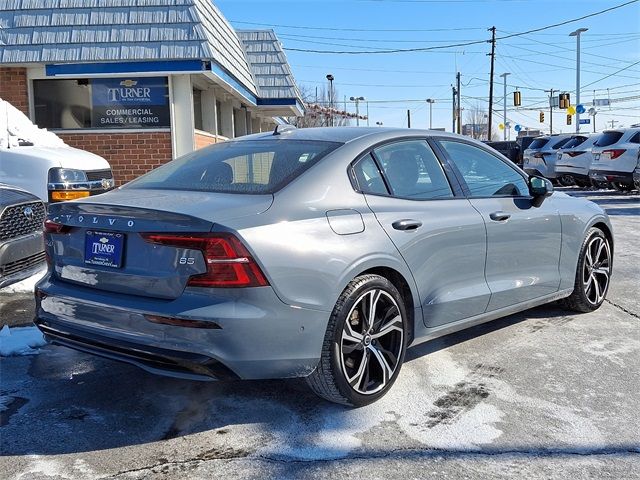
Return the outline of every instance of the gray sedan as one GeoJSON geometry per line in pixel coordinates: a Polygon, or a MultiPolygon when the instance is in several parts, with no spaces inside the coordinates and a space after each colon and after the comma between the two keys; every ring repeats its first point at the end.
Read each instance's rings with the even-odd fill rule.
{"type": "Polygon", "coordinates": [[[117,360],[129,362],[156,373],[192,379],[306,377],[310,387],[324,399],[357,407],[375,401],[390,389],[398,375],[408,346],[561,298],[567,308],[584,313],[598,308],[605,299],[612,270],[613,236],[608,216],[595,204],[554,191],[548,180],[528,175],[492,149],[468,138],[439,132],[399,129],[362,128],[278,129],[273,132],[252,135],[199,150],[175,160],[114,191],[84,200],[51,205],[46,225],[46,246],[51,263],[47,274],[36,288],[38,325],[49,341],[117,360]]]}

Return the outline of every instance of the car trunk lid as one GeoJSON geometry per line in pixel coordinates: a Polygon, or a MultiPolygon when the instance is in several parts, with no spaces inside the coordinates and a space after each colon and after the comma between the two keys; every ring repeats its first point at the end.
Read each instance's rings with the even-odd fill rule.
{"type": "Polygon", "coordinates": [[[202,250],[186,245],[166,245],[148,240],[147,233],[168,233],[184,235],[208,234],[215,224],[244,216],[260,214],[269,208],[273,200],[272,195],[241,195],[170,191],[129,190],[110,193],[81,202],[77,201],[51,205],[48,220],[54,224],[48,229],[60,232],[46,234],[47,250],[57,278],[93,289],[155,298],[174,299],[181,295],[190,277],[207,273],[207,265],[202,250]]]}

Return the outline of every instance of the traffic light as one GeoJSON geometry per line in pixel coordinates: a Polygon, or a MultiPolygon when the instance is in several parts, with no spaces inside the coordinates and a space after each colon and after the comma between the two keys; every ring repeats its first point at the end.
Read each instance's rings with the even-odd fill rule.
{"type": "Polygon", "coordinates": [[[514,106],[521,106],[521,92],[517,91],[516,90],[513,94],[513,102],[514,106]]]}
{"type": "Polygon", "coordinates": [[[539,119],[540,123],[543,123],[544,122],[544,118],[545,118],[544,112],[539,112],[539,119]]]}
{"type": "Polygon", "coordinates": [[[563,93],[559,95],[559,108],[562,109],[567,109],[570,105],[570,94],[568,93],[563,93]]]}
{"type": "Polygon", "coordinates": [[[566,120],[567,125],[571,125],[572,123],[572,115],[567,115],[567,122],[566,120]]]}

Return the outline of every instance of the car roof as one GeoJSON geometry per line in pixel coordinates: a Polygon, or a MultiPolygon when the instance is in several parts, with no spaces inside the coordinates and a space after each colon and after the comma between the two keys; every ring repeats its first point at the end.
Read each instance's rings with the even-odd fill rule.
{"type": "Polygon", "coordinates": [[[370,139],[375,141],[375,137],[388,138],[389,134],[417,136],[432,136],[458,138],[460,136],[450,133],[437,130],[427,130],[403,128],[367,127],[329,127],[299,128],[285,128],[279,127],[278,129],[281,133],[274,135],[274,131],[258,133],[237,138],[231,141],[260,140],[278,138],[296,140],[319,141],[326,141],[346,143],[365,137],[371,137],[370,139]]]}

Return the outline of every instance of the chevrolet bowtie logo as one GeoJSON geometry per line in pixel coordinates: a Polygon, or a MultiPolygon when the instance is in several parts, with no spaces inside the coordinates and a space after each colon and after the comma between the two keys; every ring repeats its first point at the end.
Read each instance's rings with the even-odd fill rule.
{"type": "Polygon", "coordinates": [[[128,79],[121,81],[120,84],[121,86],[129,88],[134,86],[137,85],[138,82],[134,80],[128,79]]]}
{"type": "Polygon", "coordinates": [[[110,241],[105,237],[103,237],[99,239],[100,242],[104,244],[108,243],[110,241]]]}

